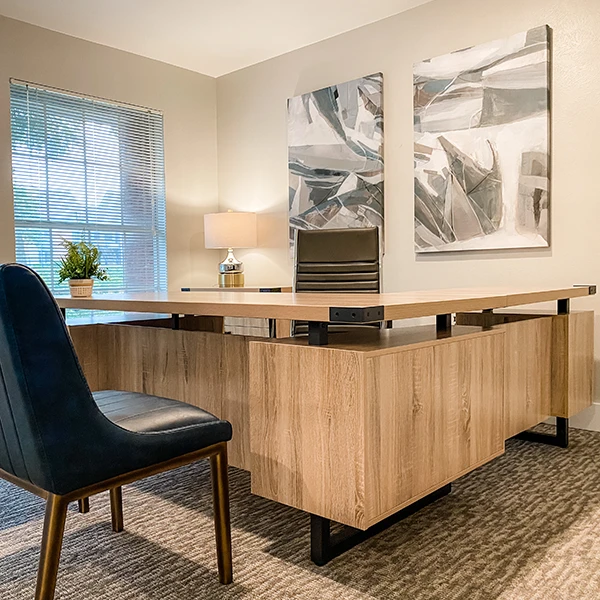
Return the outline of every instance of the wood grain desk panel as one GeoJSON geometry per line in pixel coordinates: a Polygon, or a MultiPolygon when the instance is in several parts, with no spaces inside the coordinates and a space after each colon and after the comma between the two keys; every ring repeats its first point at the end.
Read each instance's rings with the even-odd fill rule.
{"type": "Polygon", "coordinates": [[[250,355],[250,401],[252,464],[252,491],[262,496],[363,530],[503,452],[503,331],[478,332],[442,339],[431,336],[428,344],[392,346],[385,342],[378,348],[348,350],[337,346],[317,347],[282,342],[252,341],[250,355]]]}
{"type": "Polygon", "coordinates": [[[182,401],[204,409],[231,422],[235,433],[228,450],[230,465],[250,470],[250,460],[248,388],[249,342],[252,338],[199,331],[189,331],[131,325],[92,325],[70,327],[70,333],[80,361],[92,391],[111,389],[152,394],[182,401]]]}
{"type": "MultiPolygon", "coordinates": [[[[402,327],[381,330],[373,328],[364,328],[356,331],[334,332],[329,334],[328,348],[364,353],[371,357],[386,354],[391,350],[409,346],[413,349],[424,346],[430,346],[432,342],[442,339],[457,338],[481,332],[481,325],[467,326],[454,326],[449,334],[438,334],[435,325],[421,325],[412,327],[402,327]]],[[[284,339],[268,340],[272,343],[297,346],[309,346],[307,336],[284,339]]]]}
{"type": "Polygon", "coordinates": [[[505,435],[507,439],[531,428],[547,419],[551,413],[551,376],[552,340],[552,317],[518,321],[503,327],[506,333],[505,344],[505,435]]]}
{"type": "Polygon", "coordinates": [[[70,308],[215,316],[248,317],[330,322],[330,308],[363,308],[384,307],[384,320],[394,320],[450,313],[491,309],[552,300],[569,299],[590,295],[590,289],[581,287],[568,288],[519,290],[510,288],[443,290],[374,294],[321,294],[303,293],[299,294],[279,293],[180,292],[135,294],[109,294],[86,298],[57,297],[60,308],[70,308]]]}
{"type": "Polygon", "coordinates": [[[404,349],[367,359],[367,390],[375,390],[375,395],[368,394],[365,407],[367,525],[372,525],[504,452],[503,419],[503,397],[504,355],[502,335],[473,334],[451,340],[439,341],[416,350],[404,349]]]}
{"type": "Polygon", "coordinates": [[[457,323],[473,326],[482,326],[487,318],[488,324],[505,331],[505,387],[504,410],[504,434],[507,439],[529,429],[546,420],[551,414],[551,398],[552,388],[551,381],[553,346],[553,320],[557,315],[540,315],[531,313],[521,314],[503,314],[483,315],[479,313],[458,313],[457,323]]]}
{"type": "Polygon", "coordinates": [[[481,326],[485,319],[491,319],[490,325],[506,330],[506,391],[505,414],[507,438],[530,428],[552,416],[570,418],[592,405],[594,396],[594,311],[576,311],[563,315],[527,311],[516,313],[501,313],[485,316],[479,313],[457,313],[457,323],[469,326],[481,326]]]}
{"type": "Polygon", "coordinates": [[[252,457],[252,493],[316,514],[326,514],[343,523],[364,523],[364,472],[361,461],[364,451],[364,422],[360,414],[364,407],[364,363],[356,353],[339,352],[326,347],[318,348],[266,344],[252,348],[250,355],[250,421],[252,457]]]}
{"type": "Polygon", "coordinates": [[[590,311],[572,313],[567,315],[559,315],[553,318],[552,347],[552,390],[551,415],[569,418],[580,412],[592,404],[594,395],[594,313],[590,311]]]}
{"type": "Polygon", "coordinates": [[[105,360],[105,350],[104,345],[100,346],[98,340],[99,324],[94,324],[90,325],[77,325],[68,327],[69,332],[81,366],[89,386],[92,391],[98,391],[102,389],[107,389],[102,387],[104,382],[105,360]]]}

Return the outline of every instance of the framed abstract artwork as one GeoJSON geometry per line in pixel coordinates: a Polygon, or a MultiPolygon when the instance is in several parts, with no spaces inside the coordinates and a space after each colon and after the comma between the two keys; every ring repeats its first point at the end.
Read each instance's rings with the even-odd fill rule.
{"type": "Polygon", "coordinates": [[[449,251],[545,247],[549,245],[550,176],[550,27],[541,26],[501,40],[472,47],[418,63],[414,67],[414,164],[414,224],[415,248],[418,253],[449,251]]]}
{"type": "Polygon", "coordinates": [[[383,75],[378,73],[288,99],[289,216],[290,248],[294,243],[296,229],[315,229],[383,226],[384,211],[383,196],[383,75]]]}

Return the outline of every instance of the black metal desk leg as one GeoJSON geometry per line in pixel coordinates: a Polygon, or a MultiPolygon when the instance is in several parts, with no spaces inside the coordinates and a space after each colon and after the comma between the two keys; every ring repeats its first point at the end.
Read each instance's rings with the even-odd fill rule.
{"type": "Polygon", "coordinates": [[[568,418],[558,417],[556,419],[556,434],[549,434],[532,431],[525,431],[513,437],[518,440],[545,444],[564,448],[568,448],[569,438],[569,422],[568,418]]]}
{"type": "Polygon", "coordinates": [[[440,314],[436,316],[436,332],[438,337],[445,337],[451,335],[452,325],[452,314],[440,314]]]}
{"type": "Polygon", "coordinates": [[[312,322],[312,321],[308,323],[308,337],[309,345],[328,345],[328,322],[312,322]]]}
{"type": "Polygon", "coordinates": [[[330,554],[331,526],[330,520],[316,516],[311,514],[310,534],[311,538],[311,558],[312,562],[321,567],[331,560],[330,554]]]}
{"type": "Polygon", "coordinates": [[[491,329],[493,325],[493,320],[494,316],[493,309],[486,309],[482,311],[482,328],[485,330],[491,329]]]}
{"type": "MultiPolygon", "coordinates": [[[[531,431],[525,431],[513,437],[518,440],[547,444],[563,448],[567,448],[569,443],[569,422],[568,418],[560,417],[556,417],[556,434],[548,434],[531,431]]],[[[570,298],[557,300],[557,315],[566,315],[570,313],[570,298]]]]}
{"type": "Polygon", "coordinates": [[[427,496],[376,524],[365,531],[346,526],[334,534],[331,533],[331,520],[315,515],[311,515],[310,531],[311,535],[311,559],[317,566],[323,566],[333,559],[394,524],[450,493],[452,484],[448,484],[427,496]]]}
{"type": "Polygon", "coordinates": [[[563,315],[571,313],[570,312],[570,299],[566,298],[568,299],[562,299],[557,301],[557,312],[559,315],[563,315]]]}
{"type": "Polygon", "coordinates": [[[557,445],[562,448],[567,448],[569,443],[569,418],[557,417],[556,420],[556,425],[557,431],[556,435],[557,439],[557,445]]]}
{"type": "Polygon", "coordinates": [[[175,330],[179,330],[180,328],[180,315],[178,314],[172,314],[172,329],[175,330]]]}

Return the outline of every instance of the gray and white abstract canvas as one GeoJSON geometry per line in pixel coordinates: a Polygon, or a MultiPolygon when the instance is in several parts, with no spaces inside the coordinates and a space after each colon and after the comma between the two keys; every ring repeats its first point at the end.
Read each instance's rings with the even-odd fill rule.
{"type": "Polygon", "coordinates": [[[549,246],[549,70],[550,66],[549,27],[542,26],[501,40],[469,48],[416,64],[414,69],[415,189],[415,244],[417,253],[423,252],[542,247],[549,246]]]}
{"type": "Polygon", "coordinates": [[[289,196],[290,247],[294,245],[295,229],[315,229],[383,226],[383,75],[378,73],[288,99],[289,196]]]}

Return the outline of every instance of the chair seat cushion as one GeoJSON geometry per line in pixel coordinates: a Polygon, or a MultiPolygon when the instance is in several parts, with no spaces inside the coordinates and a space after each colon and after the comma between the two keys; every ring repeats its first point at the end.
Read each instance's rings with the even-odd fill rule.
{"type": "Polygon", "coordinates": [[[166,432],[190,426],[211,423],[224,423],[216,417],[203,409],[178,401],[140,393],[110,390],[92,393],[98,406],[105,416],[124,429],[135,432],[166,432]]]}
{"type": "Polygon", "coordinates": [[[81,450],[75,459],[68,462],[70,469],[68,479],[52,489],[52,493],[63,494],[128,473],[198,451],[213,445],[230,441],[232,437],[232,428],[229,422],[218,418],[207,411],[182,402],[145,394],[123,391],[108,390],[93,392],[94,410],[107,426],[103,436],[91,434],[80,441],[81,450]]]}

